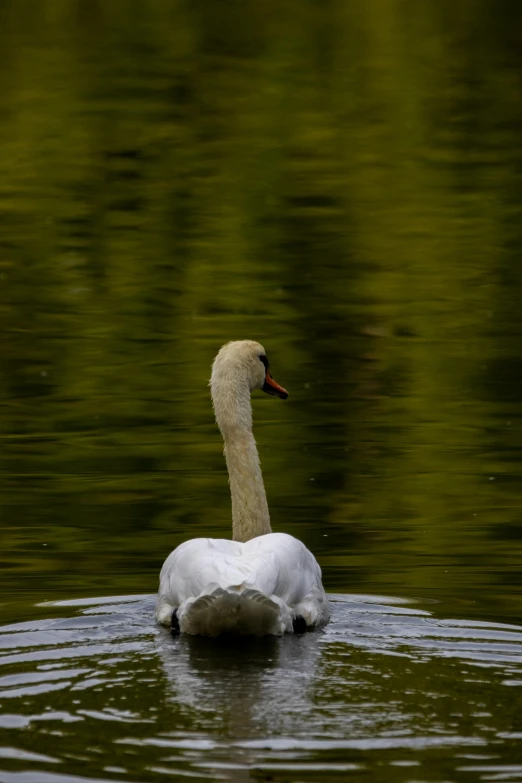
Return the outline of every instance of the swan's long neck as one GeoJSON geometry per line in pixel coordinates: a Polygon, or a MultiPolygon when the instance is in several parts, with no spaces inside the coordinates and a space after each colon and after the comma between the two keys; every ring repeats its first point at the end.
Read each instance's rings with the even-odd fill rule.
{"type": "Polygon", "coordinates": [[[232,504],[233,540],[244,542],[256,537],[271,532],[269,513],[257,448],[252,432],[252,416],[249,387],[245,384],[238,388],[224,382],[212,385],[213,403],[217,422],[224,439],[224,450],[229,476],[232,504]]]}

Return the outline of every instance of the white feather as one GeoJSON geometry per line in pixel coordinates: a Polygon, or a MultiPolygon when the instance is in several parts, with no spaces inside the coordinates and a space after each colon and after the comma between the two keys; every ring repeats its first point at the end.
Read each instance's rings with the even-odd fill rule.
{"type": "Polygon", "coordinates": [[[213,636],[226,632],[231,633],[261,635],[270,634],[279,635],[293,630],[292,622],[296,616],[301,615],[309,627],[324,624],[329,618],[328,603],[321,582],[321,571],[314,557],[298,539],[283,533],[270,533],[243,543],[221,539],[199,538],[182,543],[167,559],[160,574],[160,587],[156,611],[157,621],[170,626],[172,611],[176,610],[181,632],[213,636]]]}

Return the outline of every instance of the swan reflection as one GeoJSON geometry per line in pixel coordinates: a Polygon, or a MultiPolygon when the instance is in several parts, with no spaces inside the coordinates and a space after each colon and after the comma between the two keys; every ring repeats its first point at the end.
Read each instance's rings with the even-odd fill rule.
{"type": "Polygon", "coordinates": [[[259,736],[259,732],[285,731],[285,727],[295,733],[299,721],[295,718],[312,709],[314,687],[321,675],[321,632],[309,633],[304,636],[266,637],[222,637],[215,639],[183,635],[174,640],[166,631],[158,640],[158,649],[168,684],[167,698],[201,714],[208,713],[208,718],[215,726],[216,717],[227,734],[240,737],[259,736]]]}

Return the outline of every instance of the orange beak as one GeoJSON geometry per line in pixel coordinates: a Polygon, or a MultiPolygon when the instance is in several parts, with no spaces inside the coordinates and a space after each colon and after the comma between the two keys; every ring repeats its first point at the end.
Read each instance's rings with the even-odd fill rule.
{"type": "Polygon", "coordinates": [[[262,389],[265,393],[285,399],[288,397],[288,392],[273,379],[270,373],[267,368],[265,379],[265,382],[262,389]]]}

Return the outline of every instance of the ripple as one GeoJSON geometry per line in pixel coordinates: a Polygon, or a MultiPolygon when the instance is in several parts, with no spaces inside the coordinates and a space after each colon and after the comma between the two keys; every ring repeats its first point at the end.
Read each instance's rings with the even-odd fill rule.
{"type": "Polygon", "coordinates": [[[107,780],[107,775],[130,781],[169,776],[229,779],[257,770],[294,779],[326,769],[341,776],[354,776],[376,764],[418,767],[418,779],[441,753],[450,768],[466,775],[470,766],[483,763],[469,751],[476,747],[486,752],[482,776],[511,775],[520,738],[513,728],[515,706],[509,695],[522,680],[522,626],[439,618],[419,604],[401,599],[339,594],[332,596],[332,620],[324,631],[279,639],[214,640],[185,637],[174,638],[153,621],[154,596],[127,596],[44,603],[44,609],[68,615],[0,627],[0,694],[9,708],[0,713],[0,738],[5,738],[3,760],[13,768],[0,771],[0,783],[82,783],[107,780]],[[68,774],[48,775],[45,765],[62,761],[68,774]],[[97,774],[85,778],[86,765],[97,774]]]}
{"type": "Polygon", "coordinates": [[[57,759],[42,754],[30,752],[16,748],[8,747],[0,747],[0,758],[7,759],[15,759],[23,761],[33,761],[45,763],[58,763],[57,759]]]}

